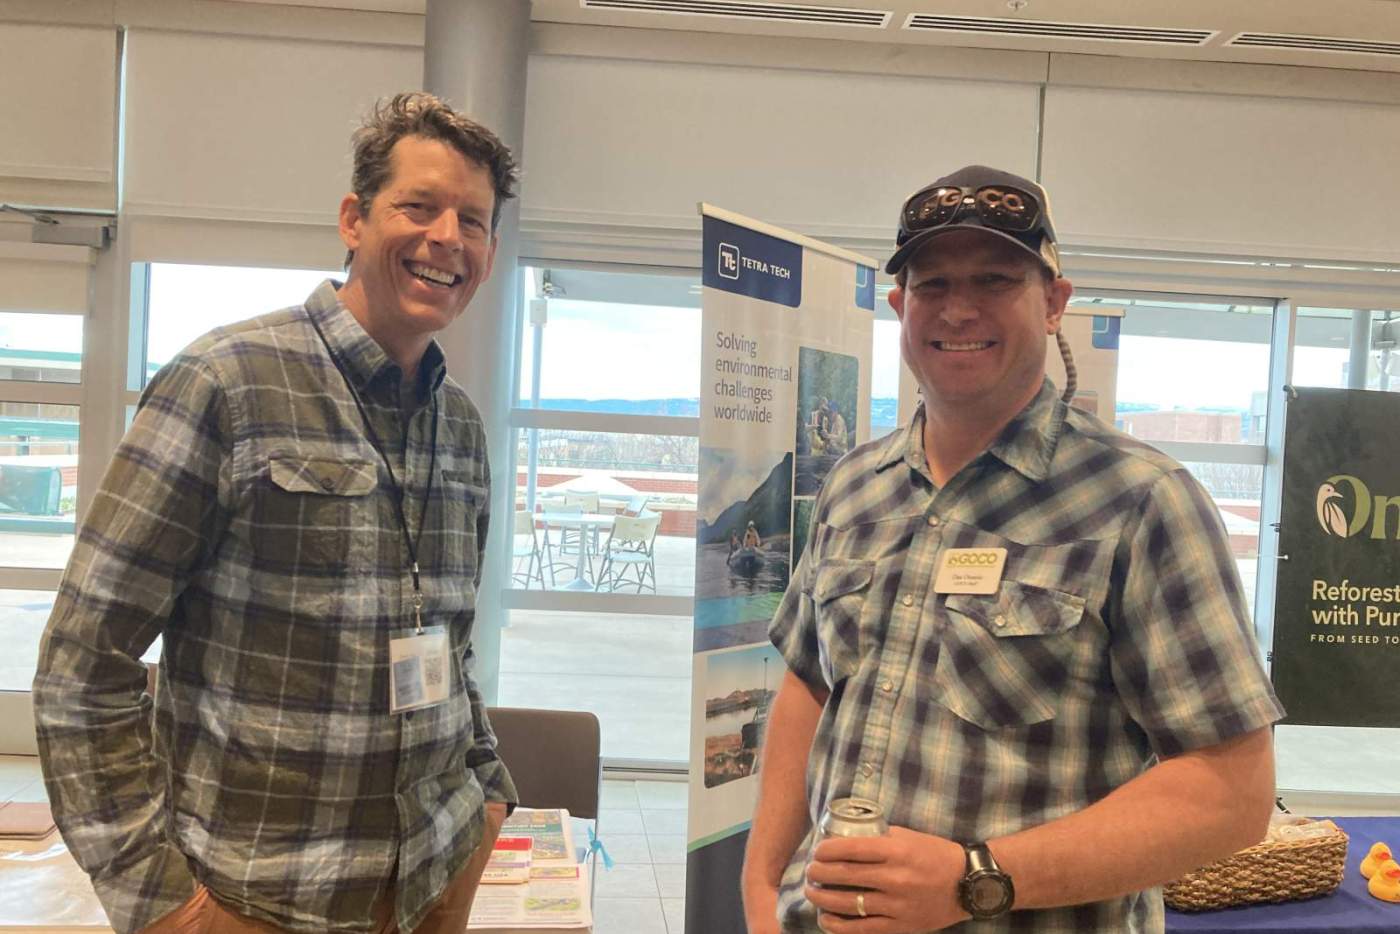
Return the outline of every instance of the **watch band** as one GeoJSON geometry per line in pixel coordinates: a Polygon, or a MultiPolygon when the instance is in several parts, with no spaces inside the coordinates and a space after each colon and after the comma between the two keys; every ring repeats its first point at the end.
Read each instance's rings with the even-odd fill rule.
{"type": "Polygon", "coordinates": [[[966,856],[965,873],[970,876],[975,872],[986,870],[1000,872],[1000,868],[985,843],[963,844],[966,856]]]}
{"type": "Polygon", "coordinates": [[[958,884],[958,898],[961,905],[975,920],[986,920],[998,918],[1011,911],[1015,894],[1011,877],[1001,869],[985,843],[964,843],[965,859],[965,874],[958,884]]]}

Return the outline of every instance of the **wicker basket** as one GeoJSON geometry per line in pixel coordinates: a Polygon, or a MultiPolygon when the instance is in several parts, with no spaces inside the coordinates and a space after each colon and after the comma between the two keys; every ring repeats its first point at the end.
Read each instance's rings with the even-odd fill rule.
{"type": "Polygon", "coordinates": [[[1164,900],[1169,907],[1179,911],[1204,911],[1242,905],[1299,900],[1332,894],[1342,882],[1348,844],[1348,836],[1339,830],[1325,836],[1285,842],[1266,842],[1244,849],[1222,860],[1208,865],[1164,886],[1164,900]]]}

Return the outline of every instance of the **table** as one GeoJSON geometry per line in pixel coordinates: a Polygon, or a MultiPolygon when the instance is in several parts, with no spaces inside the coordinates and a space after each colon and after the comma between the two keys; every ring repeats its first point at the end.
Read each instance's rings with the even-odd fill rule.
{"type": "Polygon", "coordinates": [[[586,563],[590,533],[595,533],[597,529],[612,525],[615,515],[596,513],[545,512],[539,513],[538,518],[548,526],[578,530],[580,534],[580,542],[575,579],[558,589],[576,591],[594,591],[596,586],[587,579],[586,563]]]}
{"type": "Polygon", "coordinates": [[[87,875],[78,866],[56,830],[41,840],[0,840],[0,931],[21,931],[70,932],[74,934],[111,934],[111,928],[87,875]]]}
{"type": "Polygon", "coordinates": [[[1369,895],[1366,880],[1361,877],[1358,867],[1373,844],[1382,840],[1400,848],[1400,817],[1350,817],[1332,819],[1350,836],[1343,881],[1337,892],[1330,896],[1288,903],[1250,906],[1198,913],[1166,912],[1166,930],[1175,934],[1202,932],[1209,934],[1236,934],[1241,931],[1256,934],[1303,934],[1307,932],[1343,933],[1386,932],[1392,934],[1400,930],[1400,903],[1383,902],[1369,895]]]}

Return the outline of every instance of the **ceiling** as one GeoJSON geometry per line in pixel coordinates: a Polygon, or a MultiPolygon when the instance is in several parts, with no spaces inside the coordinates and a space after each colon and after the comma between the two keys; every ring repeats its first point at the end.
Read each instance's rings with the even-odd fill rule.
{"type": "MultiPolygon", "coordinates": [[[[1280,64],[1400,73],[1400,0],[997,0],[620,0],[532,0],[533,21],[631,28],[662,29],[770,36],[794,36],[880,43],[957,46],[1141,57],[1280,64]]],[[[242,2],[422,14],[427,0],[238,0],[242,2]]]]}

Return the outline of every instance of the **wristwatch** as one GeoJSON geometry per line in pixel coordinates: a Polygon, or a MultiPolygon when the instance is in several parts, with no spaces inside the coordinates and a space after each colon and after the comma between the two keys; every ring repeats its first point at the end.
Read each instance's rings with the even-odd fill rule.
{"type": "Polygon", "coordinates": [[[986,920],[998,918],[1010,911],[1014,901],[1014,887],[1010,876],[1001,870],[987,846],[983,843],[965,844],[966,871],[958,886],[958,898],[961,905],[975,920],[986,920]]]}

